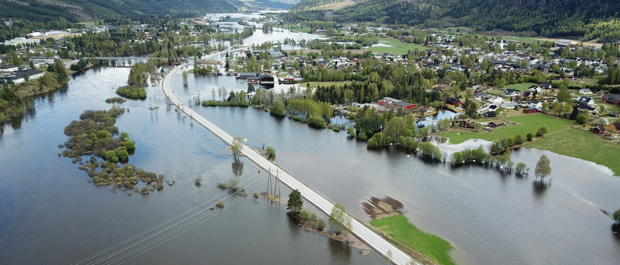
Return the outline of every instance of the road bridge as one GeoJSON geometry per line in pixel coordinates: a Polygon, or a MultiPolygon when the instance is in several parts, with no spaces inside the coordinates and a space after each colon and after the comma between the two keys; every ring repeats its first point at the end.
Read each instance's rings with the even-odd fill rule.
{"type": "MultiPolygon", "coordinates": [[[[371,230],[356,219],[352,218],[352,227],[351,231],[354,235],[383,256],[388,258],[388,252],[391,252],[391,259],[394,264],[399,264],[403,265],[410,264],[419,264],[405,253],[371,230]]],[[[231,145],[234,138],[198,114],[188,107],[184,106],[182,102],[177,98],[171,86],[171,79],[184,65],[180,65],[167,74],[163,83],[163,91],[166,96],[174,105],[193,119],[198,123],[206,128],[229,145],[231,145]]],[[[284,171],[280,171],[279,180],[291,189],[295,189],[299,190],[303,198],[329,216],[334,205],[291,175],[284,171]]],[[[241,151],[245,156],[265,171],[278,167],[245,145],[241,151]]]]}

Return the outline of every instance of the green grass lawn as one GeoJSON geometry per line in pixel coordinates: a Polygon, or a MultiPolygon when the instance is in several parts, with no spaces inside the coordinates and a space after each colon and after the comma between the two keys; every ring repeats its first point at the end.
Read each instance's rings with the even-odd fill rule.
{"type": "Polygon", "coordinates": [[[520,91],[527,91],[528,88],[534,85],[538,85],[539,84],[531,83],[520,83],[518,84],[514,84],[508,85],[504,88],[509,89],[516,89],[520,91]]]}
{"type": "Polygon", "coordinates": [[[343,86],[344,84],[348,84],[352,82],[350,81],[335,81],[333,82],[302,82],[301,81],[300,86],[307,87],[308,84],[310,84],[310,87],[315,88],[319,85],[324,86],[329,86],[333,85],[338,86],[343,86]]]}
{"type": "Polygon", "coordinates": [[[392,38],[380,38],[379,43],[392,46],[390,47],[373,47],[367,48],[374,52],[378,52],[396,54],[406,54],[410,51],[414,51],[416,48],[419,51],[423,51],[428,49],[432,49],[434,48],[426,47],[421,45],[415,44],[410,44],[404,43],[396,39],[392,38]]]}
{"type": "Polygon", "coordinates": [[[408,221],[406,217],[402,215],[397,215],[370,221],[371,225],[381,230],[403,244],[411,248],[439,264],[447,265],[448,264],[455,264],[449,254],[449,253],[453,248],[449,242],[437,236],[423,232],[410,223],[408,221]]]}
{"type": "Polygon", "coordinates": [[[617,113],[620,113],[620,106],[609,104],[604,102],[603,103],[601,98],[595,98],[594,100],[597,105],[600,106],[604,106],[605,110],[617,113]]]}
{"type": "Polygon", "coordinates": [[[306,33],[310,33],[311,31],[312,30],[308,27],[301,25],[300,26],[294,25],[282,25],[281,28],[288,29],[294,31],[302,32],[306,33]]]}
{"type": "MultiPolygon", "coordinates": [[[[547,135],[542,138],[527,144],[526,147],[537,148],[552,151],[552,152],[585,160],[609,167],[613,171],[615,176],[620,176],[620,163],[617,162],[620,155],[620,145],[611,143],[603,138],[590,132],[571,128],[566,128],[555,133],[547,135]]],[[[553,167],[553,161],[551,166],[553,167]]]]}
{"type": "Polygon", "coordinates": [[[518,122],[520,125],[509,125],[498,128],[491,132],[477,132],[454,130],[440,133],[437,135],[449,138],[451,144],[458,144],[470,139],[482,139],[490,141],[501,140],[501,139],[510,137],[514,138],[517,134],[521,134],[525,137],[529,133],[535,133],[542,124],[546,125],[548,129],[548,134],[568,127],[574,125],[574,121],[540,113],[535,114],[532,114],[514,117],[508,117],[507,120],[513,122],[518,122]]]}

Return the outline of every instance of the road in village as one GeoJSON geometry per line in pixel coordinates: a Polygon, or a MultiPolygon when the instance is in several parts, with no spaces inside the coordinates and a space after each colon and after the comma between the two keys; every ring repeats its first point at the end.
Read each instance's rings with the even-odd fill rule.
{"type": "MultiPolygon", "coordinates": [[[[411,259],[408,255],[352,217],[352,233],[358,238],[363,241],[369,246],[386,258],[391,251],[391,259],[394,264],[419,264],[411,259]]],[[[184,66],[182,65],[176,67],[166,75],[163,84],[163,91],[169,101],[182,111],[214,134],[225,142],[230,145],[234,138],[195,112],[191,108],[184,106],[174,93],[174,89],[171,86],[171,78],[184,66]]],[[[315,206],[328,216],[330,214],[334,205],[301,182],[284,171],[280,171],[279,180],[291,189],[295,189],[299,190],[305,200],[315,206]]],[[[245,145],[241,152],[249,159],[266,171],[278,169],[278,167],[245,145]]]]}

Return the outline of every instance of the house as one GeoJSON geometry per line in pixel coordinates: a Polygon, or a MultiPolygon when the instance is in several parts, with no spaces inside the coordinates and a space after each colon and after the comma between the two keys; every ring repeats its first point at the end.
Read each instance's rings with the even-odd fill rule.
{"type": "Polygon", "coordinates": [[[618,113],[608,111],[607,114],[608,112],[608,116],[613,117],[618,117],[618,113]]]}
{"type": "Polygon", "coordinates": [[[417,105],[406,102],[402,102],[396,102],[393,104],[397,109],[410,110],[416,107],[416,106],[417,105]]]}
{"type": "Polygon", "coordinates": [[[620,130],[620,122],[614,122],[616,123],[609,124],[605,126],[604,127],[605,130],[608,131],[615,133],[618,133],[620,130]]]}
{"type": "Polygon", "coordinates": [[[540,111],[541,109],[542,111],[542,107],[543,103],[536,100],[533,100],[528,104],[529,108],[534,108],[540,111]]]}
{"type": "Polygon", "coordinates": [[[39,64],[50,65],[54,64],[57,58],[44,56],[39,56],[37,57],[32,57],[28,60],[35,64],[39,64]]]}
{"type": "Polygon", "coordinates": [[[595,104],[594,100],[592,98],[585,96],[579,96],[575,101],[575,105],[581,104],[582,105],[586,105],[590,107],[593,107],[595,104]]]}
{"type": "Polygon", "coordinates": [[[552,89],[552,85],[548,83],[541,83],[540,87],[544,89],[552,89]]]}
{"type": "Polygon", "coordinates": [[[538,111],[537,109],[533,108],[525,108],[523,111],[523,113],[528,113],[526,114],[533,113],[537,113],[538,111]]]}
{"type": "Polygon", "coordinates": [[[455,98],[447,97],[445,101],[446,104],[457,106],[459,105],[463,106],[464,104],[457,98],[455,98]]]}
{"type": "Polygon", "coordinates": [[[592,130],[593,133],[600,134],[604,134],[605,132],[605,128],[603,127],[594,127],[592,130]]]}
{"type": "Polygon", "coordinates": [[[484,115],[482,116],[487,117],[496,117],[496,112],[494,111],[489,111],[482,114],[484,115]]]}
{"type": "Polygon", "coordinates": [[[604,102],[606,102],[610,104],[616,105],[620,105],[620,94],[610,94],[602,96],[602,100],[604,102]]]}
{"type": "Polygon", "coordinates": [[[607,90],[601,90],[600,92],[602,96],[608,95],[609,93],[609,91],[607,90]]]}
{"type": "Polygon", "coordinates": [[[488,101],[492,104],[498,105],[502,105],[503,103],[503,98],[502,98],[498,96],[494,96],[488,99],[488,101]]]}
{"type": "Polygon", "coordinates": [[[18,67],[14,65],[10,64],[5,65],[1,66],[0,67],[0,73],[10,73],[18,71],[18,67]]]}
{"type": "Polygon", "coordinates": [[[586,95],[594,94],[593,93],[590,89],[584,88],[586,89],[581,89],[579,90],[579,94],[586,95]]]}
{"type": "Polygon", "coordinates": [[[475,122],[461,121],[460,123],[460,127],[467,128],[475,128],[475,122]]]}
{"type": "Polygon", "coordinates": [[[489,97],[489,95],[485,93],[481,92],[478,92],[474,94],[474,98],[477,99],[488,99],[489,97]]]}
{"type": "Polygon", "coordinates": [[[260,84],[267,87],[273,87],[275,83],[274,81],[274,77],[270,75],[264,74],[263,74],[258,77],[258,79],[260,84]]]}
{"type": "Polygon", "coordinates": [[[237,79],[247,79],[253,77],[257,77],[260,75],[257,73],[239,73],[237,77],[237,79]]]}
{"type": "Polygon", "coordinates": [[[533,93],[529,92],[530,91],[526,91],[522,93],[521,96],[522,99],[527,99],[529,100],[533,98],[533,93]]]}
{"type": "Polygon", "coordinates": [[[496,128],[497,126],[498,125],[493,122],[490,122],[486,125],[491,128],[496,128]]]}
{"type": "Polygon", "coordinates": [[[399,102],[402,102],[402,100],[400,100],[388,97],[384,97],[383,99],[377,101],[377,105],[378,104],[381,106],[385,106],[399,102]]]}
{"type": "Polygon", "coordinates": [[[596,109],[596,108],[586,105],[588,104],[581,103],[577,103],[576,105],[579,110],[581,110],[580,112],[581,114],[581,111],[586,110],[591,111],[595,111],[596,109]]]}
{"type": "Polygon", "coordinates": [[[503,92],[503,96],[510,97],[515,97],[520,95],[521,94],[520,91],[519,91],[515,89],[505,89],[503,92]]]}
{"type": "Polygon", "coordinates": [[[530,87],[529,86],[528,91],[532,93],[537,92],[535,93],[540,93],[542,90],[540,86],[538,86],[534,85],[530,87]]]}

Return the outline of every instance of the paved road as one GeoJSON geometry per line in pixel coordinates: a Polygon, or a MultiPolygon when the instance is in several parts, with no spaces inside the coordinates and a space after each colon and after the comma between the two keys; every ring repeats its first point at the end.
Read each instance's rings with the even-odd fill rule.
{"type": "MultiPolygon", "coordinates": [[[[413,260],[406,254],[356,220],[352,219],[352,233],[386,258],[388,251],[391,251],[393,263],[405,265],[413,260]]],[[[181,110],[228,144],[232,144],[233,137],[228,134],[189,108],[183,105],[179,99],[174,94],[171,84],[171,79],[182,67],[182,65],[175,68],[169,73],[166,76],[163,83],[163,91],[170,101],[174,104],[181,110]]],[[[298,189],[301,193],[303,198],[328,215],[330,214],[334,205],[305,185],[284,171],[280,171],[280,180],[287,186],[292,189],[298,189]]],[[[278,167],[248,147],[243,147],[242,152],[248,158],[264,170],[275,169],[278,167]]],[[[415,262],[412,264],[420,264],[415,262]]]]}

